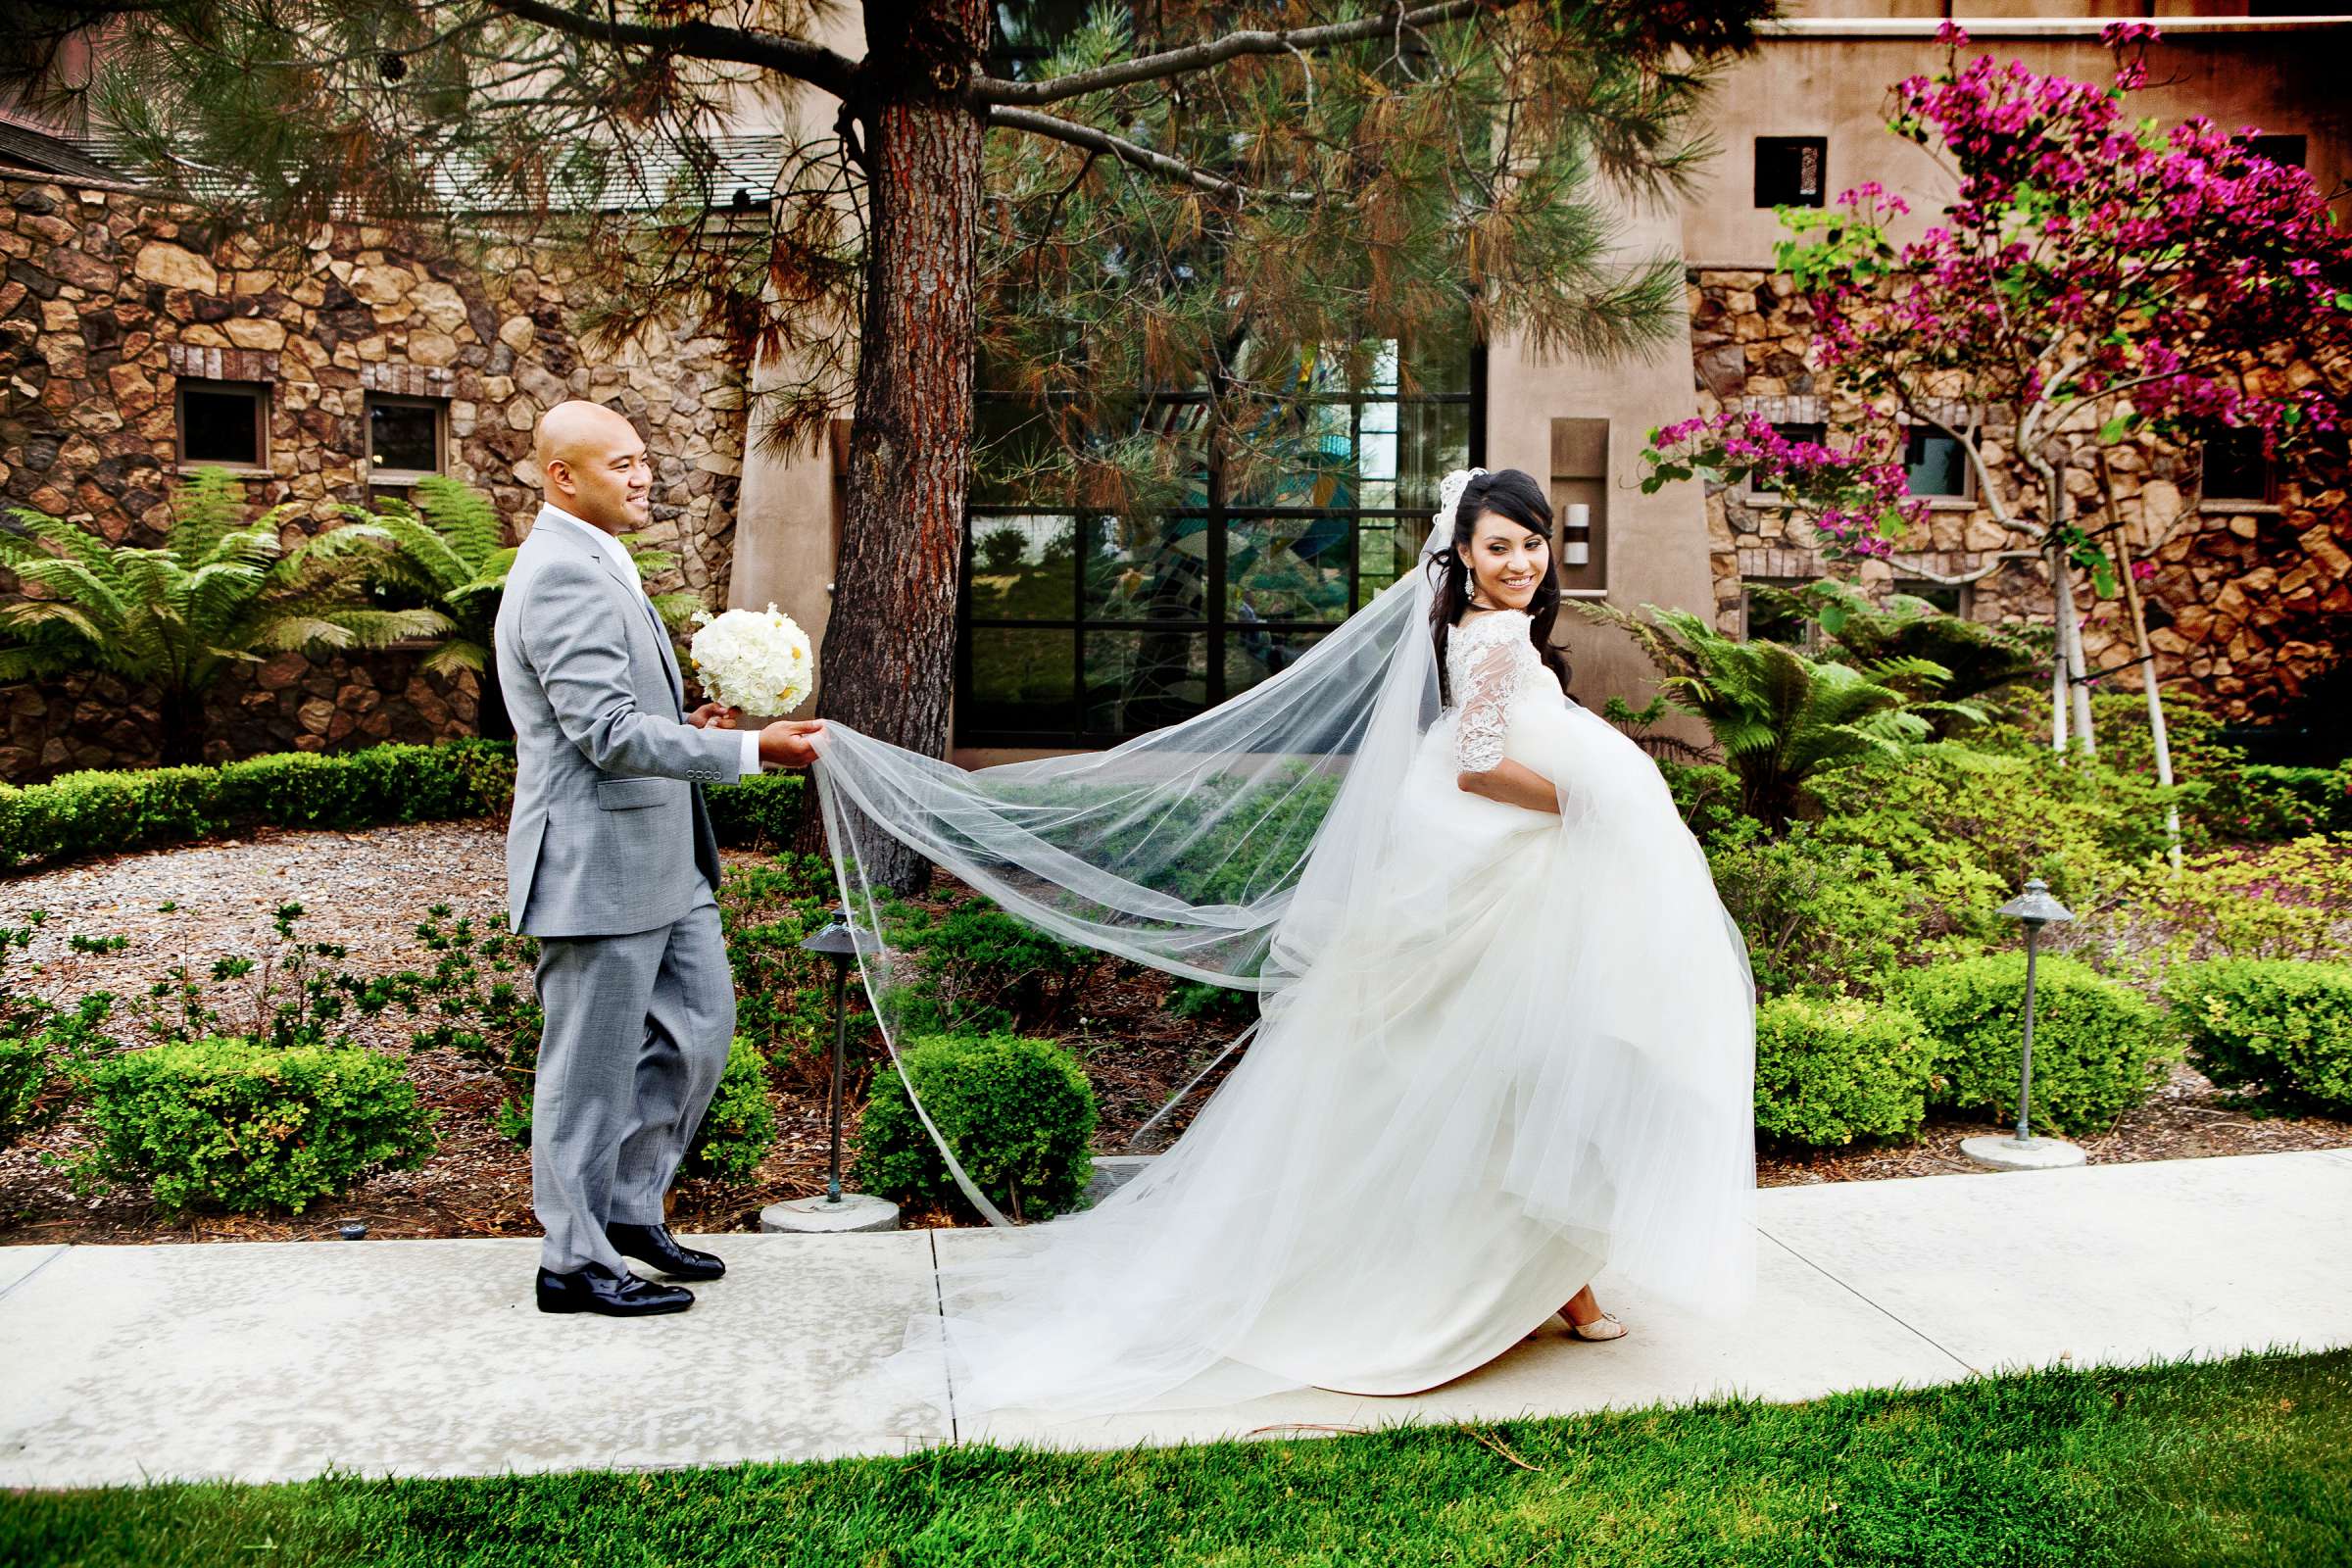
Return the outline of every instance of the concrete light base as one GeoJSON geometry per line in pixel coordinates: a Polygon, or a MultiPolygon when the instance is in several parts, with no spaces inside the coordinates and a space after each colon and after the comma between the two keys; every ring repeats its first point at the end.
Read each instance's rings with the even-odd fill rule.
{"type": "Polygon", "coordinates": [[[769,1204],[760,1210],[760,1230],[767,1233],[837,1234],[897,1231],[901,1225],[899,1205],[874,1196],[844,1192],[835,1203],[822,1195],[769,1204]]]}
{"type": "Polygon", "coordinates": [[[1960,1147],[1964,1155],[1976,1163],[1997,1170],[2045,1170],[2084,1165],[2087,1158],[2081,1147],[2061,1139],[2034,1136],[2021,1141],[2010,1135],[1987,1135],[1964,1140],[1960,1147]]]}

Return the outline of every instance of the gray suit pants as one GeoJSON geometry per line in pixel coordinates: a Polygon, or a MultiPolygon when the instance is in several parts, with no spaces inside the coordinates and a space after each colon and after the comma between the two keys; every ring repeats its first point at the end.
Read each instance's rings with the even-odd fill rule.
{"type": "Polygon", "coordinates": [[[628,935],[543,939],[536,974],[545,1020],[533,1100],[532,1157],[534,1210],[545,1231],[542,1265],[568,1274],[595,1260],[623,1275],[629,1270],[605,1234],[606,1223],[662,1224],[664,1196],[720,1080],[734,1030],[735,997],[715,904],[707,899],[673,924],[628,935]]]}

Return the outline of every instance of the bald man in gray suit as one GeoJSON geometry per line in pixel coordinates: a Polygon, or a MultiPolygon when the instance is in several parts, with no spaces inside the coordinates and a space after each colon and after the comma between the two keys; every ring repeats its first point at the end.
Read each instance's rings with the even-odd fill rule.
{"type": "Polygon", "coordinates": [[[623,416],[591,402],[564,402],[544,414],[536,436],[545,504],[510,568],[494,635],[499,677],[516,734],[516,785],[508,840],[510,922],[541,943],[536,984],[545,1016],[532,1109],[533,1206],[547,1234],[535,1290],[541,1311],[638,1316],[686,1310],[692,1292],[635,1276],[624,1259],[635,1258],[673,1280],[710,1281],[725,1272],[718,1257],[680,1246],[664,1225],[664,1196],[725,1068],[736,1009],[714,895],[720,864],[703,789],[768,766],[805,767],[821,744],[821,722],[777,721],[758,730],[736,729],[733,711],[709,703],[687,715],[674,651],[619,536],[649,523],[652,471],[643,440],[623,416]]]}

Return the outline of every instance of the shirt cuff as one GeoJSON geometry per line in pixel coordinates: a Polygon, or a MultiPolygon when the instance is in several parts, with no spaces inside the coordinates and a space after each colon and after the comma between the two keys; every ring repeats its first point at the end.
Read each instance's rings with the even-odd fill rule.
{"type": "Polygon", "coordinates": [[[758,774],[763,770],[760,751],[760,732],[757,729],[741,731],[742,747],[742,760],[741,773],[747,776],[758,774]]]}

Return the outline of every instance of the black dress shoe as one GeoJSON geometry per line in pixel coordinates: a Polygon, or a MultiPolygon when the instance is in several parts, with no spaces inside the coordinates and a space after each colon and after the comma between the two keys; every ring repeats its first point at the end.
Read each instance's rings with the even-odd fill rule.
{"type": "Polygon", "coordinates": [[[619,1317],[637,1317],[684,1311],[694,1303],[694,1295],[684,1288],[644,1280],[630,1274],[615,1274],[602,1264],[592,1262],[571,1273],[558,1273],[542,1267],[538,1271],[536,1285],[538,1309],[548,1313],[592,1313],[619,1317]]]}
{"type": "Polygon", "coordinates": [[[666,1276],[693,1281],[706,1281],[719,1278],[726,1272],[723,1261],[711,1253],[685,1248],[673,1238],[664,1224],[641,1225],[614,1222],[607,1225],[608,1238],[618,1252],[657,1269],[666,1276]]]}

